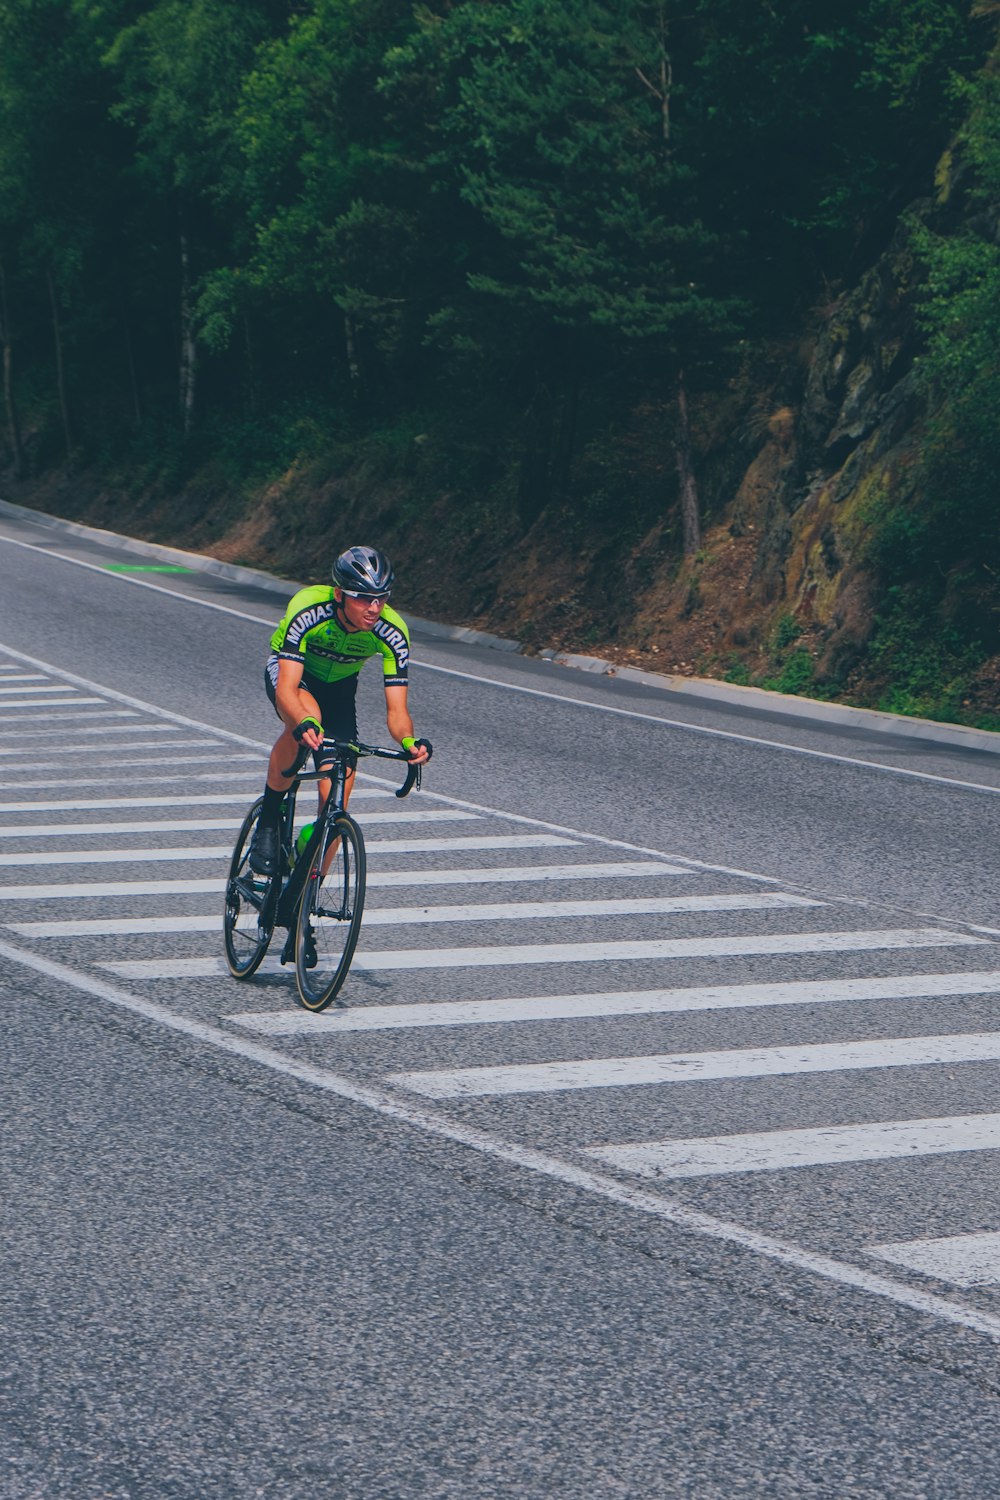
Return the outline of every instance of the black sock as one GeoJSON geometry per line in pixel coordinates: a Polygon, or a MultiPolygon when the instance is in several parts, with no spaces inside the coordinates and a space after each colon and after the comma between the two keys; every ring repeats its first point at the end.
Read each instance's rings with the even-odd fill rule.
{"type": "Polygon", "coordinates": [[[279,817],[279,811],[285,795],[283,791],[275,790],[265,785],[263,796],[263,804],[261,812],[261,821],[277,824],[279,817]]]}

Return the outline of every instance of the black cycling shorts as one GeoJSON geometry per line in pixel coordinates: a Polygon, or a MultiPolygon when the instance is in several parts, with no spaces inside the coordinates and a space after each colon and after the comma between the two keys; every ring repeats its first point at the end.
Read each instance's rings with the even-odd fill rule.
{"type": "MultiPolygon", "coordinates": [[[[358,734],[356,704],[358,674],[333,682],[323,682],[304,672],[300,685],[313,695],[319,705],[324,735],[330,739],[356,740],[358,734]]],[[[278,655],[272,655],[265,665],[265,691],[277,714],[276,689],[279,661],[278,655]]],[[[356,764],[356,757],[351,757],[351,765],[356,764]]]]}

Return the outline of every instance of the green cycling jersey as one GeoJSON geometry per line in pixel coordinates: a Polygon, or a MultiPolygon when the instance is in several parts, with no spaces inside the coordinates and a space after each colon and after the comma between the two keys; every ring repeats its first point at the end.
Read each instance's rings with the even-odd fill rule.
{"type": "Polygon", "coordinates": [[[357,675],[368,658],[378,655],[382,656],[384,680],[387,686],[406,684],[409,653],[409,631],[402,617],[387,606],[371,629],[352,632],[344,629],[337,617],[338,606],[331,586],[318,585],[298,591],[291,600],[285,614],[271,638],[271,648],[277,659],[303,663],[307,676],[324,683],[333,683],[357,675]]]}

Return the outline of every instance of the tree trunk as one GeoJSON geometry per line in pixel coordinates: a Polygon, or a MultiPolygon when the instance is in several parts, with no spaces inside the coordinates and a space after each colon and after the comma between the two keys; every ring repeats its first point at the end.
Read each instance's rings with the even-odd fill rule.
{"type": "Polygon", "coordinates": [[[62,336],[54,275],[50,267],[47,272],[47,280],[51,310],[56,362],[58,396],[63,426],[67,463],[72,466],[73,456],[73,439],[66,391],[62,336]]]}
{"type": "Polygon", "coordinates": [[[6,295],[4,266],[0,262],[0,342],[2,350],[4,403],[15,478],[22,478],[24,471],[23,450],[13,391],[13,358],[6,295]]]}
{"type": "Polygon", "coordinates": [[[186,234],[182,226],[179,237],[181,276],[180,301],[180,329],[179,402],[184,436],[189,437],[194,424],[197,359],[197,349],[194,333],[194,322],[190,270],[189,246],[186,234]]]}
{"type": "Polygon", "coordinates": [[[691,460],[690,427],[684,375],[682,369],[677,376],[677,404],[678,418],[675,445],[675,460],[678,473],[683,550],[685,557],[690,557],[699,550],[701,543],[698,490],[691,460]]]}
{"type": "Polygon", "coordinates": [[[672,62],[668,48],[668,25],[665,10],[661,5],[659,18],[658,37],[658,50],[659,54],[655,70],[655,82],[640,67],[635,68],[636,74],[644,86],[658,102],[660,107],[662,139],[668,155],[670,151],[671,119],[670,113],[673,82],[672,62]]]}

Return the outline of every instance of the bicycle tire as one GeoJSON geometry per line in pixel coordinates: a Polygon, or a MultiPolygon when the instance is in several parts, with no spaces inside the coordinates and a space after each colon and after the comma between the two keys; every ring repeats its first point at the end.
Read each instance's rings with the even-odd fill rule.
{"type": "Polygon", "coordinates": [[[232,977],[242,980],[249,978],[258,968],[266,954],[273,934],[280,883],[279,875],[263,876],[251,870],[248,862],[249,846],[259,818],[263,803],[262,797],[250,809],[236,838],[227,879],[223,926],[226,959],[232,977]]]}
{"type": "Polygon", "coordinates": [[[348,974],[360,933],[365,899],[366,859],[362,830],[348,813],[333,816],[313,854],[296,917],[295,946],[296,982],[300,1003],[307,1009],[316,1013],[326,1009],[338,994],[348,974]],[[330,845],[339,839],[339,846],[327,862],[330,845]],[[316,963],[309,967],[311,937],[316,963]]]}

